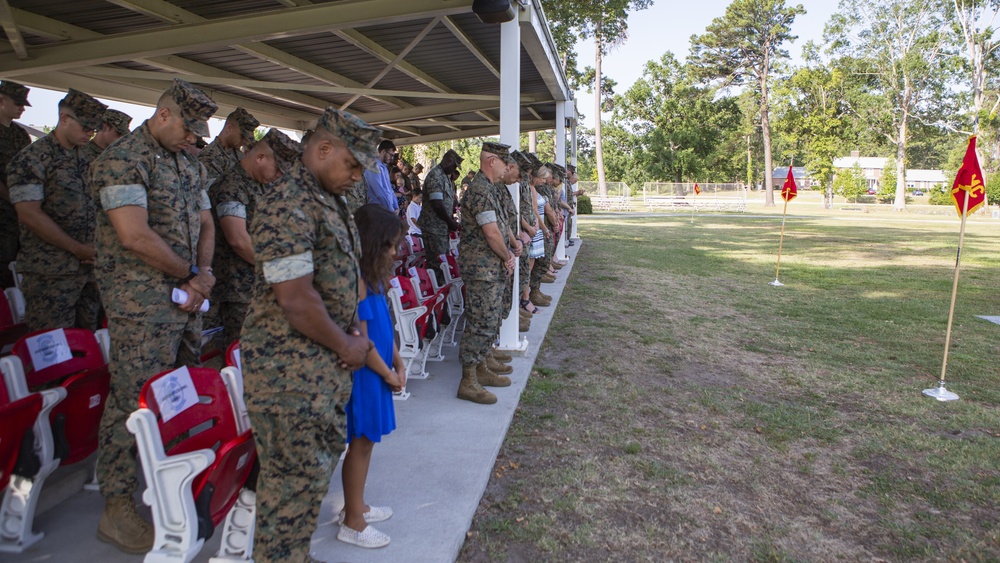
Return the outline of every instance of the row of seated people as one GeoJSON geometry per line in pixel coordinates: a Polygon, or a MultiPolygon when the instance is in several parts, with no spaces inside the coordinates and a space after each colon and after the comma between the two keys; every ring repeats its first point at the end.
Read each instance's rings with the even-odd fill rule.
{"type": "MultiPolygon", "coordinates": [[[[152,509],[156,539],[146,561],[181,556],[187,562],[196,555],[219,524],[224,526],[219,558],[246,560],[252,552],[254,513],[254,442],[243,399],[238,340],[230,345],[222,373],[210,368],[183,367],[156,375],[148,381],[126,426],[135,436],[147,486],[143,499],[152,509]]],[[[59,329],[26,333],[23,300],[15,286],[0,296],[0,335],[12,340],[8,355],[0,359],[4,379],[0,392],[0,485],[4,492],[0,551],[21,552],[44,537],[31,528],[44,482],[56,468],[87,462],[92,475],[100,422],[109,392],[108,356],[110,345],[106,328],[94,333],[84,329],[59,329]]],[[[402,354],[413,378],[427,378],[426,362],[444,359],[441,351],[447,337],[455,345],[455,331],[463,311],[463,291],[454,250],[441,258],[444,283],[426,269],[419,237],[405,239],[389,295],[402,354]]],[[[405,388],[398,398],[407,398],[405,388]]]]}

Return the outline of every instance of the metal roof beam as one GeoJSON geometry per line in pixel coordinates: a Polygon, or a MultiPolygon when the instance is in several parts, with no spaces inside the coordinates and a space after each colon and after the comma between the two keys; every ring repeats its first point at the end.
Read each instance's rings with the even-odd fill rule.
{"type": "MultiPolygon", "coordinates": [[[[435,142],[477,137],[499,136],[499,124],[492,126],[474,129],[468,129],[460,131],[410,137],[394,138],[393,141],[397,146],[404,146],[418,144],[425,144],[435,142]]],[[[540,130],[555,129],[555,121],[545,121],[541,126],[526,128],[522,127],[520,131],[525,132],[533,130],[540,130]]]]}
{"type": "MultiPolygon", "coordinates": [[[[55,39],[66,40],[75,40],[105,37],[100,33],[14,8],[14,15],[24,28],[35,34],[55,39]]],[[[246,79],[243,76],[177,56],[164,56],[137,60],[139,62],[167,70],[177,72],[181,75],[201,75],[221,78],[246,79]]],[[[321,111],[331,104],[327,101],[293,92],[252,87],[244,88],[236,87],[248,92],[271,97],[280,100],[321,111]]]]}
{"type": "MultiPolygon", "coordinates": [[[[378,73],[374,78],[369,81],[366,87],[371,88],[376,84],[401,62],[405,57],[440,21],[441,16],[434,18],[405,46],[403,50],[392,59],[383,70],[378,73]]],[[[341,106],[341,110],[346,110],[361,96],[355,95],[341,106]]]]}
{"type": "Polygon", "coordinates": [[[369,0],[363,3],[339,2],[217,19],[201,23],[170,26],[163,28],[107,36],[96,39],[41,46],[33,50],[33,59],[25,61],[0,61],[0,74],[11,77],[55,70],[66,70],[85,64],[97,64],[172,54],[185,51],[225,46],[248,41],[260,41],[298,34],[318,33],[338,29],[399,22],[468,12],[470,0],[369,0]]]}
{"type": "Polygon", "coordinates": [[[27,47],[19,28],[14,18],[12,10],[7,0],[0,0],[0,23],[15,53],[20,60],[24,60],[28,59],[27,47]]]}
{"type": "MultiPolygon", "coordinates": [[[[401,90],[383,90],[364,87],[360,88],[278,82],[269,82],[243,78],[232,78],[221,76],[183,75],[184,80],[197,84],[218,85],[237,87],[256,87],[263,89],[307,91],[334,94],[348,94],[372,96],[398,96],[411,98],[475,101],[495,101],[500,99],[499,94],[462,94],[401,90]]],[[[84,73],[90,75],[164,81],[165,85],[174,78],[175,74],[136,70],[110,66],[98,66],[74,69],[74,73],[84,73]]],[[[520,98],[525,102],[536,102],[536,97],[529,95],[525,95],[520,98]]]]}
{"type": "MultiPolygon", "coordinates": [[[[154,107],[163,92],[162,84],[120,82],[116,80],[57,72],[23,76],[22,81],[28,85],[66,90],[71,87],[100,98],[147,105],[154,107]]],[[[316,114],[272,105],[218,91],[212,91],[208,94],[220,105],[217,115],[226,115],[237,107],[242,106],[252,113],[263,123],[273,126],[296,130],[308,129],[318,119],[316,114]]]]}
{"type": "Polygon", "coordinates": [[[497,78],[500,79],[500,70],[475,44],[467,34],[449,17],[445,17],[442,22],[462,44],[497,78]]]}
{"type": "MultiPolygon", "coordinates": [[[[230,45],[235,49],[258,58],[289,69],[318,80],[337,86],[362,87],[362,84],[342,75],[263,43],[255,43],[246,45],[230,45]]],[[[166,0],[105,0],[121,7],[173,24],[197,24],[209,21],[208,19],[174,5],[166,0]]],[[[399,107],[412,107],[408,103],[394,98],[374,99],[378,101],[399,107]]]]}
{"type": "Polygon", "coordinates": [[[532,2],[528,7],[522,8],[519,14],[519,21],[522,29],[521,38],[521,44],[534,64],[554,99],[561,101],[570,99],[572,95],[547,23],[537,2],[532,2]]]}

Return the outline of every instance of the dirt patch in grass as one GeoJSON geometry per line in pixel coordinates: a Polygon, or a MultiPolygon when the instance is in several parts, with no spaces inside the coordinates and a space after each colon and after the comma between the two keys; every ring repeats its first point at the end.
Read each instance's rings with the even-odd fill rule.
{"type": "MultiPolygon", "coordinates": [[[[925,319],[943,298],[936,289],[902,302],[887,302],[902,283],[924,289],[937,283],[938,258],[899,260],[887,248],[903,252],[919,238],[906,228],[878,229],[881,261],[873,258],[861,225],[851,225],[852,240],[839,225],[797,223],[795,228],[813,235],[785,245],[790,251],[808,257],[811,244],[840,247],[818,249],[837,259],[825,269],[810,258],[788,259],[789,277],[797,276],[794,288],[770,289],[760,268],[754,229],[735,229],[725,219],[684,232],[661,221],[617,221],[588,224],[586,240],[460,556],[459,561],[801,561],[1000,560],[998,501],[1000,497],[1000,418],[997,393],[988,390],[992,361],[972,354],[956,359],[956,369],[978,393],[948,406],[920,399],[918,389],[932,385],[936,356],[927,343],[939,331],[925,319]],[[853,248],[867,261],[863,291],[854,288],[858,266],[849,259],[853,248]],[[901,279],[900,261],[910,266],[901,279]]],[[[964,330],[960,349],[996,352],[995,337],[964,330]]],[[[952,234],[942,229],[939,241],[922,224],[920,249],[941,247],[952,234]]],[[[1000,297],[984,290],[977,309],[1000,310],[1000,297]]],[[[989,275],[966,288],[972,294],[989,285],[989,275]]],[[[1000,249],[980,241],[978,250],[993,255],[1000,249]]],[[[977,257],[968,260],[975,280],[977,257]]]]}

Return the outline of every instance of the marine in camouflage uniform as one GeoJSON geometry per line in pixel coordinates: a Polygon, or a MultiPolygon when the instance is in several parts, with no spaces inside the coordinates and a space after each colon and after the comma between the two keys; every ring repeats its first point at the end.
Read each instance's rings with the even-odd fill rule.
{"type": "Polygon", "coordinates": [[[467,324],[459,346],[459,358],[463,368],[462,380],[458,392],[459,398],[483,404],[496,403],[496,396],[484,389],[482,385],[497,386],[510,386],[510,380],[489,370],[486,361],[502,321],[501,310],[505,284],[510,281],[507,264],[514,261],[509,249],[511,244],[506,207],[500,199],[496,185],[506,168],[509,146],[498,143],[483,143],[483,151],[480,158],[481,169],[472,180],[462,203],[463,220],[458,259],[466,291],[465,312],[467,324]],[[502,258],[489,242],[494,228],[498,230],[496,245],[502,244],[507,256],[502,258]]]}
{"type": "Polygon", "coordinates": [[[254,133],[260,122],[242,107],[237,107],[227,118],[223,129],[217,137],[203,150],[198,155],[198,160],[208,169],[208,185],[210,186],[224,174],[239,163],[243,156],[241,147],[249,145],[254,139],[254,133]]]}
{"type": "MultiPolygon", "coordinates": [[[[530,173],[532,166],[530,159],[523,153],[519,151],[513,151],[513,155],[518,164],[522,175],[519,186],[519,219],[522,231],[524,223],[537,229],[537,222],[534,209],[535,203],[531,196],[530,173]]],[[[531,272],[529,262],[528,252],[525,248],[520,257],[518,296],[529,286],[531,272]]]]}
{"type": "Polygon", "coordinates": [[[354,334],[360,292],[359,235],[342,195],[361,175],[361,168],[376,169],[374,152],[381,132],[348,113],[329,107],[322,116],[301,160],[259,201],[251,227],[257,275],[265,281],[257,286],[240,336],[247,404],[255,436],[260,464],[256,501],[257,511],[254,558],[258,563],[315,561],[309,555],[310,539],[316,527],[320,506],[329,488],[330,478],[346,440],[345,406],[352,391],[352,372],[342,366],[362,366],[372,342],[354,334]],[[322,160],[317,156],[329,149],[333,157],[322,160]]]}
{"type": "Polygon", "coordinates": [[[143,385],[152,375],[181,365],[200,366],[201,315],[198,310],[214,284],[211,268],[214,239],[205,167],[183,149],[208,132],[207,121],[218,107],[203,92],[178,78],[161,98],[153,116],[102,153],[91,165],[91,190],[99,205],[96,239],[98,279],[108,318],[111,341],[111,391],[101,423],[98,477],[106,505],[97,536],[132,552],[142,551],[145,544],[152,545],[152,534],[135,515],[131,497],[137,485],[132,453],[135,441],[124,426],[143,385]],[[182,306],[171,302],[171,292],[175,287],[187,291],[190,300],[182,306]],[[146,247],[134,233],[145,233],[146,247]],[[108,215],[116,214],[114,226],[108,215]],[[127,239],[133,250],[122,244],[127,239]]]}
{"type": "Polygon", "coordinates": [[[364,180],[356,183],[344,193],[344,197],[351,215],[361,207],[368,203],[367,185],[364,180]]]}
{"type": "Polygon", "coordinates": [[[11,81],[1,81],[0,86],[0,196],[0,259],[0,286],[9,288],[15,284],[8,264],[16,260],[19,244],[19,230],[17,216],[13,206],[10,202],[6,180],[6,168],[15,155],[31,143],[29,135],[20,125],[13,123],[13,119],[20,118],[25,106],[30,106],[28,99],[29,88],[11,81]]]}
{"type": "Polygon", "coordinates": [[[112,109],[107,109],[102,118],[102,125],[93,138],[81,149],[85,158],[90,162],[95,159],[112,143],[130,132],[130,125],[132,117],[120,111],[112,109]]]}
{"type": "Polygon", "coordinates": [[[269,185],[280,177],[300,155],[300,144],[273,127],[259,142],[253,145],[239,164],[223,175],[208,191],[216,223],[216,252],[214,261],[218,282],[213,291],[214,300],[218,302],[224,330],[223,341],[226,345],[238,339],[257,280],[254,272],[253,251],[248,229],[254,217],[258,202],[269,189],[269,185]]]}
{"type": "Polygon", "coordinates": [[[71,89],[59,104],[59,122],[52,132],[18,153],[6,168],[11,200],[20,218],[20,249],[18,253],[18,272],[24,276],[21,286],[26,302],[25,322],[32,331],[54,328],[85,328],[92,331],[97,329],[100,300],[93,268],[96,206],[88,190],[88,160],[84,158],[82,149],[95,129],[99,128],[106,106],[87,94],[71,89]]]}
{"type": "Polygon", "coordinates": [[[445,153],[440,163],[429,171],[424,181],[422,198],[424,202],[417,223],[421,230],[427,264],[427,268],[433,270],[439,281],[443,282],[443,276],[440,270],[441,263],[440,255],[449,253],[450,247],[449,233],[461,228],[451,215],[455,205],[456,186],[449,176],[464,160],[452,149],[445,153]]]}
{"type": "MultiPolygon", "coordinates": [[[[512,154],[507,154],[504,158],[508,166],[506,171],[512,176],[502,178],[496,185],[497,193],[497,198],[501,204],[505,218],[504,223],[508,230],[508,241],[510,246],[514,246],[519,229],[518,207],[514,203],[513,198],[507,186],[507,179],[512,183],[517,180],[512,175],[519,174],[516,161],[512,154]]],[[[500,282],[503,286],[503,295],[500,313],[500,322],[497,327],[497,337],[502,324],[512,310],[514,290],[514,280],[506,279],[500,282]]],[[[521,252],[523,256],[527,252],[521,252]]],[[[515,259],[520,260],[520,256],[515,259]]]]}

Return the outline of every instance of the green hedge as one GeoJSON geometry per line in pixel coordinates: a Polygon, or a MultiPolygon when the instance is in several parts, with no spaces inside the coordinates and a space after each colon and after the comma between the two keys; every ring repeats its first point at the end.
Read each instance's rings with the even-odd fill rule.
{"type": "Polygon", "coordinates": [[[592,214],[593,212],[592,203],[590,199],[587,195],[580,195],[577,199],[577,214],[592,214]]]}

